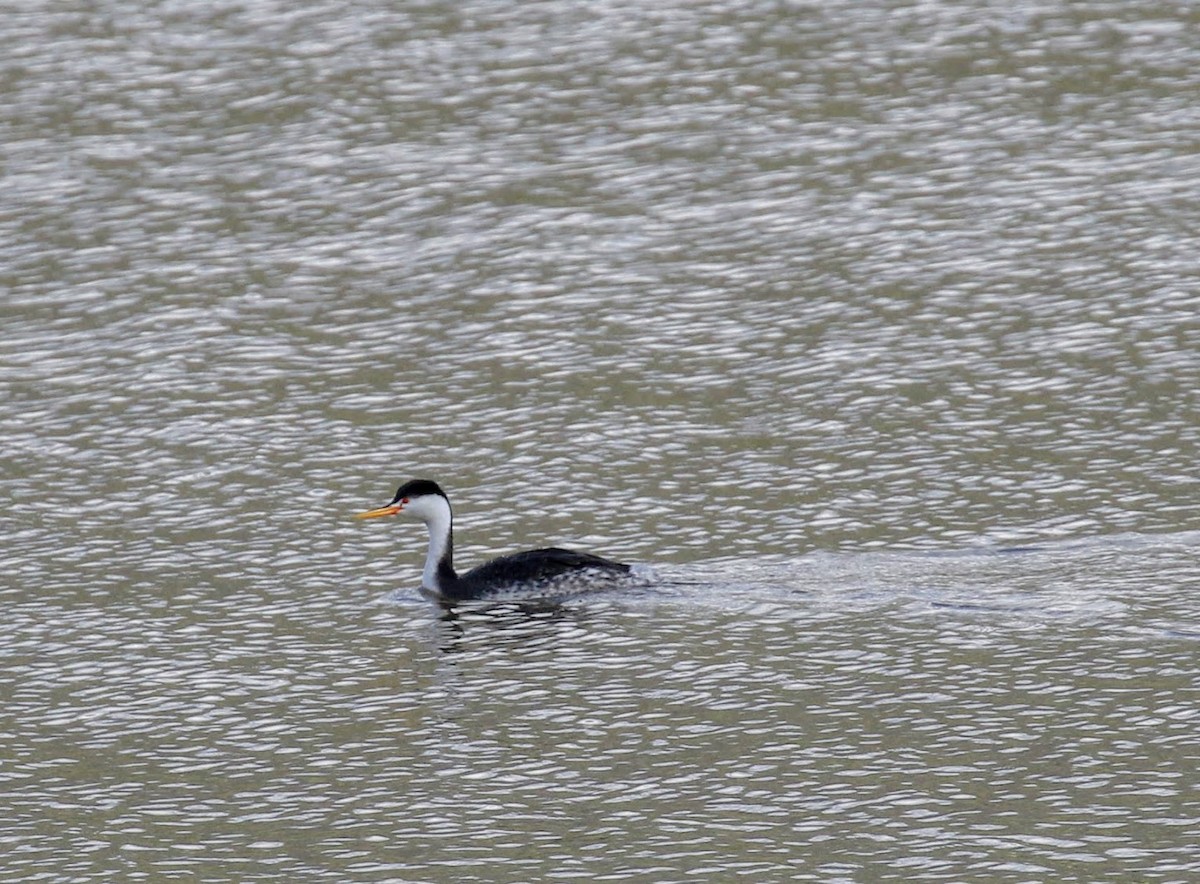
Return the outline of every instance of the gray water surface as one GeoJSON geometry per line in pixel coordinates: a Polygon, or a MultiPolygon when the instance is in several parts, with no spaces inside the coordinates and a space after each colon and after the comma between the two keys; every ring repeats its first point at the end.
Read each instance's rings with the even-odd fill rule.
{"type": "Polygon", "coordinates": [[[322,3],[31,5],[0,16],[0,455],[6,500],[1,510],[0,870],[5,880],[456,881],[1188,881],[1200,874],[1200,706],[1196,674],[1200,633],[1200,305],[1197,116],[1200,19],[1190,3],[896,4],[322,3]],[[548,605],[435,609],[416,594],[426,537],[415,523],[350,519],[416,475],[438,479],[454,501],[460,567],[521,548],[560,544],[654,567],[658,585],[548,605]]]}

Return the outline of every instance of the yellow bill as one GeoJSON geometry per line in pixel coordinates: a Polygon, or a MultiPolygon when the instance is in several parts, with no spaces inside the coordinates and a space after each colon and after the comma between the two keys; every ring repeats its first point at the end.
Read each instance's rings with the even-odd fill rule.
{"type": "Polygon", "coordinates": [[[389,505],[357,514],[353,518],[362,519],[367,519],[394,515],[398,513],[402,510],[402,506],[398,505],[389,505]]]}

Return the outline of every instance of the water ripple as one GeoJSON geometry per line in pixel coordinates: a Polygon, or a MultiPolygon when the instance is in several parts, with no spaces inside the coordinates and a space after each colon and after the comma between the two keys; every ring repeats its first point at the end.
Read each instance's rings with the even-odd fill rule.
{"type": "Polygon", "coordinates": [[[912,5],[485,4],[355,7],[324,0],[303,6],[60,5],[8,11],[0,24],[0,129],[6,185],[0,211],[0,433],[7,500],[0,563],[6,696],[0,865],[7,877],[97,880],[191,876],[251,880],[681,880],[698,876],[760,880],[1184,880],[1200,872],[1191,772],[1196,768],[1197,386],[1194,14],[1183,4],[912,5]],[[438,477],[455,499],[460,563],[554,542],[655,566],[659,586],[551,606],[501,606],[441,616],[415,596],[425,538],[417,525],[364,526],[347,518],[415,474],[438,477]]]}

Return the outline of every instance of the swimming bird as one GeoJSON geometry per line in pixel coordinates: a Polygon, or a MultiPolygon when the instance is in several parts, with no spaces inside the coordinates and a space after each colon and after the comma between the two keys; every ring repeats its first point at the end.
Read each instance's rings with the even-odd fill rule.
{"type": "Polygon", "coordinates": [[[356,518],[365,519],[402,514],[424,522],[429,532],[429,543],[422,578],[421,593],[435,600],[445,602],[481,599],[512,593],[543,595],[610,584],[630,575],[631,566],[590,554],[553,547],[526,551],[496,558],[459,576],[453,565],[453,518],[450,503],[444,491],[435,481],[419,479],[403,483],[388,505],[357,514],[356,518]]]}

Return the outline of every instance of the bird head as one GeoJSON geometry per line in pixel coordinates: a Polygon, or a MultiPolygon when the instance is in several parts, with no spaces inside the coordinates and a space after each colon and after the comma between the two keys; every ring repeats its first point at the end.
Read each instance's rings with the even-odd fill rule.
{"type": "Polygon", "coordinates": [[[421,479],[409,481],[400,486],[393,498],[387,505],[357,514],[354,518],[365,519],[402,514],[429,523],[448,511],[449,507],[448,499],[436,482],[421,479]]]}

